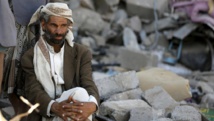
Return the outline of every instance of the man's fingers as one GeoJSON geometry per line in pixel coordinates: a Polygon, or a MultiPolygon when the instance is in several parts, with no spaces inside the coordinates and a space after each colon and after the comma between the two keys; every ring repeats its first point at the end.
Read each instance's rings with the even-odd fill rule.
{"type": "Polygon", "coordinates": [[[76,102],[78,103],[68,103],[63,105],[63,109],[74,109],[72,108],[77,109],[84,105],[84,103],[80,102],[76,102]]]}
{"type": "Polygon", "coordinates": [[[71,104],[74,106],[83,106],[85,104],[81,102],[76,102],[71,104]]]}
{"type": "Polygon", "coordinates": [[[75,101],[72,96],[69,96],[68,101],[67,99],[67,103],[74,102],[75,101]]]}

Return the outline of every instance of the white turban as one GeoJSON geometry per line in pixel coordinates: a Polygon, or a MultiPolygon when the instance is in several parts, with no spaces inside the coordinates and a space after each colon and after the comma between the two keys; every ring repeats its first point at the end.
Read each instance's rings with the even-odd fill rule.
{"type": "MultiPolygon", "coordinates": [[[[34,23],[38,21],[41,15],[41,13],[45,13],[49,15],[57,16],[65,18],[69,20],[73,23],[72,14],[72,10],[70,9],[69,8],[67,4],[63,3],[59,3],[55,2],[56,3],[49,3],[44,6],[45,5],[40,6],[37,10],[33,15],[31,18],[31,19],[28,26],[29,26],[34,23]]],[[[73,46],[73,44],[72,40],[74,39],[73,34],[69,28],[67,35],[66,34],[66,38],[70,46],[73,46]]]]}
{"type": "Polygon", "coordinates": [[[72,22],[73,24],[72,14],[72,10],[68,8],[70,7],[66,6],[68,5],[64,3],[48,3],[48,4],[44,6],[45,5],[40,6],[37,10],[33,15],[30,21],[29,25],[36,22],[40,17],[40,13],[47,13],[49,15],[57,16],[61,17],[66,18],[72,22]]]}

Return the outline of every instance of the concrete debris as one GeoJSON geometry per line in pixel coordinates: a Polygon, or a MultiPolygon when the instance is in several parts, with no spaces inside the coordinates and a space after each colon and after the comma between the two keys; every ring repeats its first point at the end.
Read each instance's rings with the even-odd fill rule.
{"type": "MultiPolygon", "coordinates": [[[[74,41],[88,46],[93,55],[92,67],[93,71],[93,79],[98,88],[101,99],[101,105],[99,111],[100,114],[113,120],[122,121],[148,121],[152,120],[159,121],[184,120],[192,120],[197,121],[202,116],[198,112],[195,107],[200,108],[198,107],[214,108],[213,102],[214,78],[212,71],[214,66],[213,52],[214,26],[208,23],[198,22],[189,17],[193,16],[182,6],[177,8],[173,11],[172,5],[177,5],[178,0],[89,0],[64,0],[73,11],[74,24],[72,29],[75,37],[74,41]],[[193,59],[187,62],[192,63],[197,69],[192,68],[183,62],[185,55],[191,53],[191,48],[185,44],[193,38],[200,39],[201,45],[207,45],[200,49],[201,51],[193,51],[197,54],[191,56],[202,59],[193,59]],[[170,43],[176,39],[182,41],[182,51],[177,51],[178,44],[175,40],[175,47],[170,51],[171,55],[176,55],[176,52],[180,52],[180,56],[176,56],[176,61],[173,65],[163,62],[166,50],[170,50],[170,43]],[[145,69],[156,68],[156,67],[164,69],[154,73],[145,69]],[[139,104],[147,104],[153,106],[139,107],[139,104]],[[184,105],[193,105],[194,107],[181,106],[174,109],[175,106],[184,105]],[[207,52],[203,56],[197,57],[202,52],[207,52]],[[138,74],[142,72],[149,71],[141,75],[140,79],[138,74]],[[200,65],[206,65],[206,69],[200,70],[203,67],[200,65]],[[188,47],[190,51],[183,51],[188,47]],[[203,60],[205,56],[207,60],[203,60]],[[155,86],[162,86],[155,88],[155,86]]],[[[194,47],[196,43],[192,42],[191,47],[194,47]]]]}
{"type": "Polygon", "coordinates": [[[80,31],[87,31],[91,33],[98,33],[105,28],[106,24],[102,19],[100,15],[101,14],[99,14],[94,11],[84,8],[78,8],[74,10],[73,9],[73,14],[75,23],[74,25],[78,27],[79,27],[80,31]],[[100,26],[97,26],[98,25],[100,26]]]}
{"type": "Polygon", "coordinates": [[[134,89],[129,91],[125,91],[121,93],[115,94],[109,97],[110,98],[106,101],[116,101],[123,100],[138,99],[142,99],[143,92],[142,91],[140,88],[136,88],[138,89],[134,89]]]}
{"type": "Polygon", "coordinates": [[[168,2],[170,1],[166,0],[128,0],[126,1],[127,5],[127,11],[130,15],[134,16],[135,15],[141,16],[140,17],[145,19],[152,20],[154,19],[154,9],[156,10],[158,15],[160,16],[165,12],[169,12],[168,6],[168,2]],[[139,12],[139,11],[143,11],[144,12],[139,12]]]}
{"type": "Polygon", "coordinates": [[[171,116],[173,120],[180,121],[201,121],[201,115],[197,109],[191,106],[177,106],[172,112],[171,116]]]}
{"type": "Polygon", "coordinates": [[[127,27],[126,27],[123,32],[123,40],[124,46],[132,50],[140,51],[140,49],[139,44],[138,44],[136,35],[135,35],[133,30],[127,27]]]}
{"type": "Polygon", "coordinates": [[[170,18],[163,18],[157,21],[155,21],[150,24],[148,24],[143,27],[144,29],[147,33],[151,33],[155,31],[156,29],[154,25],[156,24],[155,22],[157,22],[157,25],[158,28],[157,29],[158,31],[163,30],[170,29],[174,29],[178,27],[177,23],[174,19],[170,18]]]}
{"type": "Polygon", "coordinates": [[[137,51],[125,48],[122,48],[119,50],[118,61],[121,65],[122,67],[130,69],[137,70],[137,71],[143,69],[143,68],[152,67],[156,67],[158,63],[158,57],[155,55],[148,52],[142,51],[137,51]]]}
{"type": "Polygon", "coordinates": [[[128,71],[130,72],[126,72],[118,74],[114,76],[110,76],[112,77],[102,79],[94,80],[96,85],[97,85],[99,91],[100,97],[106,99],[110,97],[111,95],[121,92],[126,91],[128,90],[137,88],[138,85],[139,87],[139,81],[136,75],[136,72],[134,71],[128,71]]]}
{"type": "Polygon", "coordinates": [[[132,109],[141,108],[148,108],[150,107],[147,103],[142,100],[137,100],[137,99],[135,100],[128,100],[114,101],[110,101],[104,102],[100,105],[99,114],[105,116],[110,116],[115,117],[113,118],[117,121],[127,121],[128,118],[129,120],[129,113],[132,109]]]}
{"type": "Polygon", "coordinates": [[[129,20],[128,26],[133,30],[137,32],[140,32],[142,29],[142,24],[140,18],[137,16],[133,16],[135,17],[131,17],[129,20]]]}
{"type": "Polygon", "coordinates": [[[161,87],[159,86],[157,86],[151,89],[146,90],[145,93],[145,97],[150,104],[151,104],[153,108],[158,109],[162,109],[171,110],[175,107],[179,105],[165,90],[161,87]]]}
{"type": "Polygon", "coordinates": [[[152,121],[153,119],[153,115],[157,115],[155,114],[153,114],[152,109],[153,108],[148,107],[146,108],[136,108],[131,110],[130,113],[130,117],[129,121],[152,121]]]}
{"type": "MultiPolygon", "coordinates": [[[[50,0],[50,2],[65,2],[72,10],[74,22],[72,26],[72,30],[74,35],[74,42],[88,46],[93,56],[92,65],[93,75],[93,79],[98,88],[101,99],[101,104],[97,114],[111,120],[107,121],[153,121],[170,121],[174,120],[178,121],[201,121],[201,115],[196,108],[214,108],[214,54],[213,50],[214,40],[214,26],[208,22],[197,22],[192,18],[195,14],[191,15],[184,6],[172,8],[176,3],[184,0],[50,0]],[[170,53],[175,56],[176,52],[180,52],[180,57],[176,58],[176,63],[172,65],[163,62],[164,52],[170,48],[170,43],[176,39],[182,41],[182,51],[177,51],[178,43],[175,42],[175,46],[170,53]],[[196,47],[196,40],[200,41],[198,51],[193,50],[189,47],[196,47]],[[164,70],[152,71],[151,68],[161,68],[164,70]],[[188,57],[189,57],[188,64],[182,63],[188,57]],[[190,63],[195,68],[190,68],[190,63]],[[186,44],[191,41],[193,42],[189,45],[186,44]],[[204,66],[202,65],[206,65],[205,69],[201,70],[204,66]],[[185,104],[187,106],[177,106],[185,104]],[[193,108],[187,105],[193,105],[193,108]],[[183,56],[186,54],[191,56],[183,56]],[[189,49],[186,51],[183,49],[189,49]]],[[[192,9],[190,4],[185,7],[192,9]]],[[[208,13],[202,11],[203,15],[208,13]]]]}
{"type": "Polygon", "coordinates": [[[174,32],[173,36],[178,39],[183,40],[185,38],[193,31],[198,27],[198,25],[194,23],[187,23],[187,24],[183,26],[175,32],[174,32]]]}
{"type": "Polygon", "coordinates": [[[188,80],[184,78],[183,77],[171,72],[161,68],[152,68],[150,69],[149,69],[137,72],[137,75],[140,82],[140,88],[144,91],[145,91],[152,88],[156,86],[161,86],[173,99],[177,101],[181,101],[185,99],[191,98],[191,96],[192,96],[190,91],[189,80],[188,80]],[[177,91],[180,90],[179,92],[177,91]]]}

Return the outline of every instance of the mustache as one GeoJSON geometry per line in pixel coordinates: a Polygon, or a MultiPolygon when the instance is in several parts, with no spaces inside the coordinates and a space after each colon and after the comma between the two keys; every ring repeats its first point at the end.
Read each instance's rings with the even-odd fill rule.
{"type": "Polygon", "coordinates": [[[45,29],[43,31],[48,34],[52,36],[53,37],[61,37],[65,36],[68,32],[67,30],[66,33],[62,34],[57,34],[59,33],[53,34],[50,33],[50,32],[45,29]]]}
{"type": "Polygon", "coordinates": [[[62,37],[66,34],[55,34],[52,36],[57,37],[62,37]]]}

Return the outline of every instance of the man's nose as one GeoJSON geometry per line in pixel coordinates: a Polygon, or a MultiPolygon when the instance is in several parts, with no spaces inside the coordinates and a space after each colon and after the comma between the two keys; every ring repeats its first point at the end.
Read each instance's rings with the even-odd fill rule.
{"type": "Polygon", "coordinates": [[[57,29],[56,27],[55,33],[60,34],[64,33],[63,32],[63,31],[59,26],[57,29]]]}

